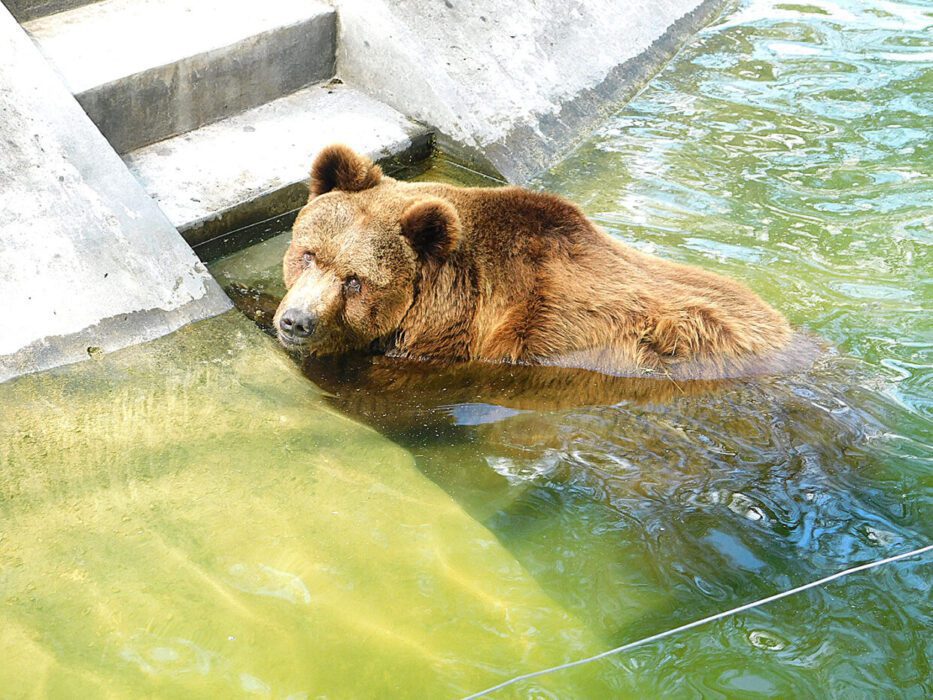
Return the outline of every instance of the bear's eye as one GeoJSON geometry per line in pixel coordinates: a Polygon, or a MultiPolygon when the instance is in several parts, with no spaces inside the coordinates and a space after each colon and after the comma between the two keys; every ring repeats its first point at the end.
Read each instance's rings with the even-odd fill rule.
{"type": "Polygon", "coordinates": [[[358,277],[354,276],[350,276],[344,282],[344,289],[347,295],[354,295],[360,293],[362,285],[358,277]]]}
{"type": "Polygon", "coordinates": [[[302,261],[306,268],[307,267],[314,263],[316,258],[315,254],[310,251],[305,251],[302,255],[302,261]]]}

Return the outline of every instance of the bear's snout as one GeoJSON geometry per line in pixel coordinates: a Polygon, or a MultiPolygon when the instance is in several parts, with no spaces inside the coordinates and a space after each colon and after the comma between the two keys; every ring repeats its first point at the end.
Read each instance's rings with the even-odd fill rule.
{"type": "Polygon", "coordinates": [[[287,342],[299,343],[303,342],[312,335],[317,324],[317,318],[312,314],[301,309],[292,307],[287,309],[282,315],[279,321],[279,333],[287,342]]]}

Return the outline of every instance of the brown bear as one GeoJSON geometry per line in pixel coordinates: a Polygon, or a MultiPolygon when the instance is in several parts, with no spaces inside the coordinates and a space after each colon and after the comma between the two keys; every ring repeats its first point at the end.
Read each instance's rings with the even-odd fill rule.
{"type": "Polygon", "coordinates": [[[309,203],[299,212],[283,265],[287,293],[273,319],[281,343],[319,355],[364,351],[417,359],[537,364],[584,367],[615,374],[687,378],[742,375],[767,366],[789,346],[793,333],[784,317],[742,284],[707,271],[644,254],[615,240],[591,223],[576,205],[556,195],[514,187],[468,188],[436,183],[408,183],[384,176],[379,167],[342,144],[323,149],[312,166],[309,203]]]}

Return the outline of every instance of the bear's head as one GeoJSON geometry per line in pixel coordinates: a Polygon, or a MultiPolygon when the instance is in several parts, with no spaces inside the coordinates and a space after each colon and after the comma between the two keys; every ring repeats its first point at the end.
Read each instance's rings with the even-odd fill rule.
{"type": "Polygon", "coordinates": [[[366,349],[390,337],[400,326],[416,298],[416,286],[426,266],[443,265],[457,244],[461,225],[456,209],[446,200],[424,194],[382,174],[380,168],[347,147],[338,144],[322,150],[312,167],[309,201],[295,220],[291,243],[282,263],[287,293],[275,313],[274,324],[283,346],[305,349],[316,356],[366,349]]]}

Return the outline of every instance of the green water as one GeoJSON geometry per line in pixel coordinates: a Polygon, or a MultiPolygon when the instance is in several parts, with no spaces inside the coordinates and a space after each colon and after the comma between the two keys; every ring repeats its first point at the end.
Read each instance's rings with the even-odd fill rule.
{"type": "MultiPolygon", "coordinates": [[[[896,2],[775,3],[749,0],[700,35],[631,103],[564,163],[536,184],[569,196],[603,226],[633,246],[742,278],[790,318],[827,341],[826,352],[813,368],[795,376],[672,387],[564,371],[463,367],[448,370],[355,360],[295,364],[248,321],[234,312],[150,344],[0,386],[0,697],[458,697],[521,673],[590,654],[837,571],[933,542],[931,360],[933,13],[929,4],[896,2]]],[[[495,697],[917,697],[932,696],[930,558],[893,564],[592,664],[513,686],[495,697]]],[[[281,236],[213,264],[217,278],[275,295],[281,288],[279,264],[286,240],[281,236]]],[[[418,177],[473,181],[444,163],[418,177]]]]}
{"type": "MultiPolygon", "coordinates": [[[[410,455],[381,436],[337,413],[268,338],[234,311],[152,343],[94,361],[5,384],[0,399],[0,594],[0,697],[455,697],[496,678],[498,665],[531,668],[597,649],[598,637],[552,599],[499,541],[416,468],[410,455]]],[[[597,675],[584,679],[556,680],[548,686],[559,694],[605,692],[597,675]]]]}

